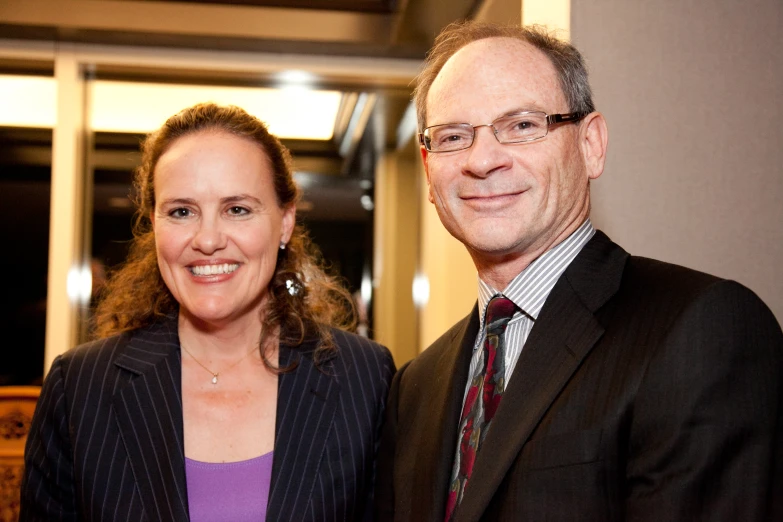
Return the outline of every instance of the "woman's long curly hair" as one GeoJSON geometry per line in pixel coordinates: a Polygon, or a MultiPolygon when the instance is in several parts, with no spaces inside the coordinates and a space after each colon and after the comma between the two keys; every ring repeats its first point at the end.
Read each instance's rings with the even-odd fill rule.
{"type": "MultiPolygon", "coordinates": [[[[300,192],[293,179],[290,153],[275,136],[271,135],[263,122],[238,107],[203,103],[186,109],[169,118],[161,128],[147,137],[142,146],[142,163],[135,173],[136,208],[133,237],[126,262],[112,274],[103,292],[94,317],[94,336],[101,338],[147,326],[178,311],[178,304],[165,284],[159,271],[154,232],[150,217],[155,207],[154,177],[157,162],[178,138],[198,132],[225,132],[253,141],[266,153],[272,166],[274,187],[280,208],[288,208],[298,201],[300,192]]],[[[317,364],[329,359],[336,351],[329,327],[352,329],[355,323],[353,303],[350,295],[340,283],[322,271],[320,253],[310,241],[301,225],[296,225],[291,238],[284,250],[279,250],[275,271],[267,289],[268,296],[263,312],[260,346],[267,350],[271,336],[278,332],[282,343],[298,346],[306,339],[321,339],[314,358],[317,364]]],[[[263,351],[263,358],[268,368],[273,369],[263,351]]]]}

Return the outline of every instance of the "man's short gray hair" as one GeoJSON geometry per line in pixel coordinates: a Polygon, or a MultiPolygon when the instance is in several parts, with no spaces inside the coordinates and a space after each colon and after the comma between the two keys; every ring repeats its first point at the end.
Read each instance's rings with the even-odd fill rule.
{"type": "Polygon", "coordinates": [[[501,25],[471,21],[451,23],[438,35],[424,63],[424,67],[417,77],[414,95],[420,132],[426,127],[426,99],[432,84],[446,62],[463,47],[478,40],[499,37],[513,38],[526,42],[543,52],[555,67],[561,88],[568,104],[570,112],[582,112],[589,113],[595,111],[586,67],[583,57],[573,45],[558,38],[544,27],[535,25],[528,26],[508,25],[501,25]]]}

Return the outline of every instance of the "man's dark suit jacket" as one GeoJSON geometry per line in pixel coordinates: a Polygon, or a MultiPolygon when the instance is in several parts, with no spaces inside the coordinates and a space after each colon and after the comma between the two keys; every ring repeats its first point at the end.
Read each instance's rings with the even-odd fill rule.
{"type": "MultiPolygon", "coordinates": [[[[157,325],[83,346],[57,358],[43,386],[26,449],[21,521],[147,521],[184,522],[189,520],[186,485],[181,392],[181,363],[176,318],[171,318],[157,325]]],[[[395,366],[387,349],[358,336],[335,330],[333,334],[339,353],[319,370],[313,364],[314,341],[295,349],[280,346],[280,367],[298,359],[296,370],[280,375],[273,466],[267,520],[320,522],[369,519],[373,491],[374,463],[386,397],[395,366]]]]}
{"type": "MultiPolygon", "coordinates": [[[[601,521],[712,521],[740,522],[783,520],[783,335],[772,313],[753,293],[736,283],[661,262],[630,256],[599,231],[558,280],[532,329],[476,461],[455,521],[601,521]]],[[[378,464],[377,509],[379,521],[443,521],[469,362],[480,324],[476,309],[396,374],[392,384],[378,464]]]]}

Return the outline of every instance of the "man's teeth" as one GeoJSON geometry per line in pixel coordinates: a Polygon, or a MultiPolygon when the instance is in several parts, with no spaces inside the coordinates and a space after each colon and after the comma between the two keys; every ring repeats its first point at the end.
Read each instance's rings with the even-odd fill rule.
{"type": "Polygon", "coordinates": [[[239,264],[229,264],[212,265],[206,265],[194,266],[190,268],[191,272],[195,275],[200,276],[205,276],[231,273],[239,267],[239,264]]]}

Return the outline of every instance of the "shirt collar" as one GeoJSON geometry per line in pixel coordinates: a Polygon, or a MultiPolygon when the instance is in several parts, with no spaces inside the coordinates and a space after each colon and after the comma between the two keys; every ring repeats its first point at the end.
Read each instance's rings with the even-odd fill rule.
{"type": "Polygon", "coordinates": [[[558,279],[584,246],[596,234],[589,217],[582,225],[564,240],[540,256],[515,277],[502,292],[497,290],[478,278],[478,299],[481,329],[483,329],[487,304],[495,295],[502,295],[508,298],[526,315],[533,320],[536,320],[548,296],[558,279]]]}

